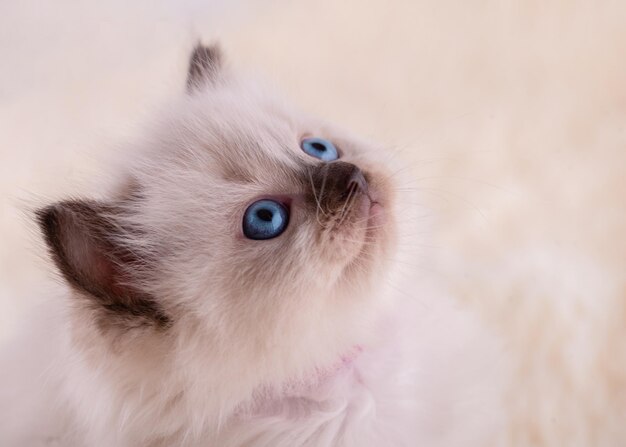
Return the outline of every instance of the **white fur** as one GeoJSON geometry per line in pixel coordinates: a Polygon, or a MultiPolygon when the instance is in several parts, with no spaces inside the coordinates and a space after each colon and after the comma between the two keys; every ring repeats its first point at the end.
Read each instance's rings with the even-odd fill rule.
{"type": "Polygon", "coordinates": [[[319,446],[481,446],[496,442],[500,436],[498,368],[502,367],[497,343],[469,316],[455,307],[445,295],[415,276],[417,222],[412,199],[405,196],[395,162],[386,151],[298,113],[256,84],[225,74],[217,85],[169,105],[144,140],[123,157],[118,183],[121,195],[127,186],[140,186],[142,200],[127,206],[118,221],[123,228],[142,229],[141,236],[130,230],[122,240],[140,254],[157,256],[158,262],[136,273],[135,280],[154,295],[173,317],[173,325],[165,331],[142,328],[99,331],[92,311],[78,292],[65,290],[63,299],[52,295],[43,319],[11,346],[1,363],[12,366],[2,372],[3,394],[0,403],[0,444],[15,446],[49,445],[109,447],[164,446],[276,447],[319,446]],[[329,137],[343,149],[343,158],[373,173],[377,185],[388,195],[386,226],[371,241],[358,225],[334,242],[318,235],[316,218],[295,205],[286,235],[261,245],[236,237],[243,207],[258,195],[296,191],[300,187],[294,178],[299,167],[314,162],[297,148],[300,137],[311,134],[329,137]],[[232,181],[231,175],[252,178],[251,182],[232,181]]]}

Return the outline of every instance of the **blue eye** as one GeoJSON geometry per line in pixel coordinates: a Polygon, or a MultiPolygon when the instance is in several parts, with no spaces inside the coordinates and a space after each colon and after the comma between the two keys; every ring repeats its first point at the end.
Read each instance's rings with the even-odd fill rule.
{"type": "Polygon", "coordinates": [[[339,155],[337,149],[330,141],[320,138],[307,138],[302,140],[301,147],[305,153],[324,161],[332,161],[338,159],[339,155]]]}
{"type": "Polygon", "coordinates": [[[253,203],[246,209],[243,219],[243,231],[245,236],[250,239],[257,240],[261,240],[270,239],[278,236],[283,233],[287,226],[289,221],[289,213],[286,207],[280,203],[273,200],[264,199],[253,203]]]}

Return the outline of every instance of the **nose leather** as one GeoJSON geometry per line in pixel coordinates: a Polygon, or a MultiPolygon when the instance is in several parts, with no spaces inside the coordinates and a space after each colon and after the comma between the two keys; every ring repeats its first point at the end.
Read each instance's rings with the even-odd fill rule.
{"type": "Polygon", "coordinates": [[[331,209],[343,205],[350,195],[367,193],[368,185],[365,173],[357,166],[351,163],[340,161],[322,164],[314,169],[312,173],[313,185],[317,199],[326,208],[331,209]]]}

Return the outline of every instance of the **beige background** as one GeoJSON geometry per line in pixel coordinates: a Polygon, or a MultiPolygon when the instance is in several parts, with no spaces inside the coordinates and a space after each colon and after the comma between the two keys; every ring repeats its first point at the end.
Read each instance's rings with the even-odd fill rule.
{"type": "Polygon", "coordinates": [[[186,1],[79,3],[67,0],[52,2],[2,2],[0,15],[0,339],[8,337],[29,308],[41,298],[38,292],[50,279],[35,231],[23,213],[37,204],[79,191],[96,194],[94,181],[112,150],[137,133],[153,106],[182,91],[185,62],[194,40],[220,38],[233,67],[263,74],[306,109],[404,152],[434,231],[426,242],[433,255],[418,267],[422,274],[435,276],[452,289],[463,305],[475,310],[503,339],[516,361],[504,410],[510,423],[510,446],[626,446],[626,2],[496,2],[315,0],[246,3],[186,1]]]}

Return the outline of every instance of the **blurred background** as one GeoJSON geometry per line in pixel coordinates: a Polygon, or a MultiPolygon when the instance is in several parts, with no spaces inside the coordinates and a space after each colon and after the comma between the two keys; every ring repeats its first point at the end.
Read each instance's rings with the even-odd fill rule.
{"type": "Polygon", "coordinates": [[[409,0],[203,1],[196,0],[84,2],[60,0],[54,2],[0,1],[0,342],[10,336],[53,279],[36,230],[25,214],[35,205],[77,193],[96,194],[94,178],[101,174],[108,154],[138,133],[154,108],[183,91],[188,53],[197,40],[220,41],[232,67],[257,74],[275,84],[304,109],[403,153],[424,205],[433,215],[429,254],[421,272],[435,277],[500,336],[515,359],[503,410],[508,422],[506,446],[626,446],[626,3],[617,1],[514,2],[409,0]]]}

